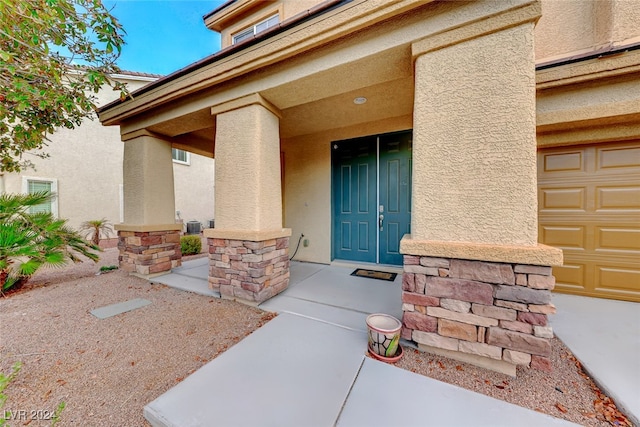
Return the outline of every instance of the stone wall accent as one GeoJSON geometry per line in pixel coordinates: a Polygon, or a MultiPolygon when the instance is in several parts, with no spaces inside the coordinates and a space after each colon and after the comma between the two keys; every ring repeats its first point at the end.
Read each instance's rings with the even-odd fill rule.
{"type": "Polygon", "coordinates": [[[209,274],[209,284],[211,289],[219,291],[222,298],[238,300],[253,305],[258,304],[276,295],[286,289],[289,283],[290,272],[289,249],[289,237],[260,241],[254,241],[212,238],[208,238],[210,267],[209,274]]]}
{"type": "Polygon", "coordinates": [[[118,231],[119,264],[121,269],[127,272],[147,276],[167,272],[173,268],[181,266],[181,261],[182,257],[180,243],[180,232],[175,230],[168,231],[152,231],[148,232],[126,231],[118,231]]]}
{"type": "Polygon", "coordinates": [[[547,315],[555,312],[555,308],[551,302],[551,291],[555,285],[555,279],[552,275],[551,267],[541,266],[405,255],[404,262],[402,305],[403,309],[403,338],[414,340],[423,351],[434,351],[475,364],[515,375],[515,366],[519,365],[547,371],[551,369],[551,342],[553,332],[547,321],[547,315]]]}

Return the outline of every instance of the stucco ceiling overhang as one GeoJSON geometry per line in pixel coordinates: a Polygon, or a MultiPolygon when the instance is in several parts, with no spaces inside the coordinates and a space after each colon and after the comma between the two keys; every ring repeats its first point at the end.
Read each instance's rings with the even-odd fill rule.
{"type": "Polygon", "coordinates": [[[198,67],[139,94],[133,99],[100,111],[100,120],[107,125],[120,124],[122,135],[144,129],[172,138],[175,146],[179,144],[189,145],[189,138],[197,139],[202,150],[213,155],[213,143],[215,132],[215,118],[208,115],[212,106],[257,92],[282,111],[281,136],[285,138],[387,118],[410,115],[413,108],[413,59],[411,55],[412,43],[437,32],[504,9],[504,5],[498,2],[426,2],[422,0],[407,0],[395,2],[354,0],[313,19],[237,52],[214,63],[198,67]],[[352,100],[361,95],[369,99],[365,105],[355,105],[352,100]]]}
{"type": "Polygon", "coordinates": [[[260,43],[246,45],[241,49],[232,48],[230,56],[215,54],[182,69],[134,92],[133,97],[123,101],[115,101],[99,109],[99,118],[104,125],[114,125],[144,111],[175,100],[190,94],[222,84],[273,64],[279,63],[347,36],[365,28],[374,26],[385,20],[409,10],[423,6],[430,2],[423,0],[405,0],[394,2],[388,2],[384,0],[354,0],[334,9],[330,9],[307,21],[303,20],[285,31],[271,35],[270,29],[265,32],[270,37],[261,37],[260,43]]]}
{"type": "MultiPolygon", "coordinates": [[[[251,86],[251,81],[272,80],[271,84],[259,92],[282,110],[284,115],[281,125],[281,136],[285,138],[305,134],[332,127],[341,127],[386,117],[407,115],[411,113],[413,96],[412,64],[409,44],[403,44],[376,52],[370,52],[365,49],[353,55],[340,53],[345,47],[356,45],[372,36],[361,29],[342,39],[337,38],[306,52],[233,78],[212,87],[161,104],[141,113],[111,121],[115,124],[120,124],[122,133],[126,134],[142,128],[174,139],[174,146],[186,146],[190,136],[200,151],[212,156],[215,131],[215,118],[210,116],[209,107],[219,99],[216,95],[221,92],[233,92],[238,86],[251,86]],[[355,96],[365,96],[371,100],[367,105],[357,106],[352,101],[355,96]],[[308,72],[290,72],[296,68],[308,68],[308,72]],[[325,61],[327,54],[335,58],[329,62],[325,61]],[[209,141],[208,147],[203,141],[209,141]]],[[[373,36],[383,33],[384,29],[378,29],[373,36]]]]}

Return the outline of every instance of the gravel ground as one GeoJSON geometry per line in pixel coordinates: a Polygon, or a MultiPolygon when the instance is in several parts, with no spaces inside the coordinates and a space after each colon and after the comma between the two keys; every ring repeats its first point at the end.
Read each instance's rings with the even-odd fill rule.
{"type": "MultiPolygon", "coordinates": [[[[273,315],[237,303],[186,293],[117,272],[95,275],[101,265],[117,265],[117,249],[106,249],[98,265],[88,262],[57,270],[41,270],[22,290],[0,300],[0,371],[8,373],[13,362],[22,361],[22,369],[6,391],[8,398],[4,408],[19,414],[26,410],[27,420],[9,421],[10,425],[49,425],[50,421],[36,418],[47,418],[60,402],[66,402],[59,425],[102,426],[148,426],[142,415],[142,407],[271,319],[273,315]],[[151,305],[100,321],[89,313],[93,308],[141,297],[153,301],[151,305]]],[[[423,375],[587,426],[631,425],[581,370],[574,357],[561,341],[553,339],[553,355],[554,373],[519,368],[517,379],[449,359],[430,355],[408,348],[397,366],[423,375]]]]}
{"type": "MultiPolygon", "coordinates": [[[[268,313],[241,304],[178,291],[162,285],[150,285],[147,281],[116,271],[96,276],[97,266],[92,263],[84,263],[64,270],[43,270],[22,290],[5,298],[0,298],[0,370],[7,374],[15,361],[22,361],[22,367],[17,377],[8,387],[5,408],[17,415],[26,414],[26,420],[10,421],[9,425],[50,426],[50,421],[36,418],[48,418],[59,403],[64,401],[66,405],[58,425],[99,426],[146,426],[141,408],[273,317],[268,313]],[[95,308],[128,300],[141,297],[150,300],[152,304],[130,312],[101,320],[88,313],[95,308]]],[[[100,265],[117,264],[117,251],[106,250],[100,265]]]]}

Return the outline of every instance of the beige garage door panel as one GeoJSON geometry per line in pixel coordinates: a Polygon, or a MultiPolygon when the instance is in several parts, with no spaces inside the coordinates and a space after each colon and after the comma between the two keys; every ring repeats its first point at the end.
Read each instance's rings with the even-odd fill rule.
{"type": "Polygon", "coordinates": [[[637,269],[629,268],[628,264],[624,263],[620,263],[617,265],[610,263],[606,265],[595,265],[595,290],[611,291],[623,296],[636,292],[640,287],[640,271],[637,269]]]}
{"type": "Polygon", "coordinates": [[[605,252],[636,252],[640,253],[640,229],[630,225],[628,226],[616,227],[600,226],[596,227],[596,251],[605,252]]]}
{"type": "Polygon", "coordinates": [[[587,271],[587,267],[586,263],[568,262],[566,260],[562,267],[553,267],[553,273],[556,278],[557,284],[556,290],[570,291],[569,293],[581,294],[586,291],[584,284],[586,280],[587,271]]]}
{"type": "Polygon", "coordinates": [[[540,150],[538,162],[539,204],[539,240],[543,243],[564,249],[565,265],[554,269],[559,291],[583,295],[640,301],[640,141],[624,143],[556,148],[540,150]]]}

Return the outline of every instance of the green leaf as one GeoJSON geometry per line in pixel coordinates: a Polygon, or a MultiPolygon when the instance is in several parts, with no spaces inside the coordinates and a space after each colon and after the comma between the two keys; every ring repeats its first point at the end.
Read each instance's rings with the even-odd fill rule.
{"type": "Polygon", "coordinates": [[[386,358],[387,357],[391,357],[395,356],[396,352],[397,352],[400,335],[398,334],[399,335],[395,335],[385,353],[386,358]]]}
{"type": "Polygon", "coordinates": [[[29,213],[28,209],[50,199],[54,195],[44,192],[31,194],[0,194],[0,274],[0,279],[5,281],[0,283],[0,287],[5,290],[13,286],[20,280],[26,280],[36,272],[41,266],[46,265],[57,267],[65,265],[67,260],[77,261],[80,254],[93,260],[97,260],[99,248],[83,239],[78,232],[67,226],[66,220],[54,218],[50,212],[29,213]]]}
{"type": "Polygon", "coordinates": [[[23,153],[43,147],[46,135],[61,127],[72,128],[94,113],[91,95],[105,85],[114,85],[108,79],[108,75],[119,71],[114,64],[123,46],[125,33],[117,19],[111,15],[100,0],[0,0],[0,27],[4,33],[0,45],[0,60],[4,62],[0,68],[0,79],[3,83],[0,106],[0,118],[3,126],[0,133],[0,172],[19,172],[24,168],[23,153]],[[61,52],[70,52],[76,62],[83,64],[82,72],[94,72],[92,77],[75,82],[64,77],[71,71],[76,71],[68,58],[53,50],[51,46],[59,46],[61,52]],[[19,129],[16,124],[23,124],[19,129]]]}

